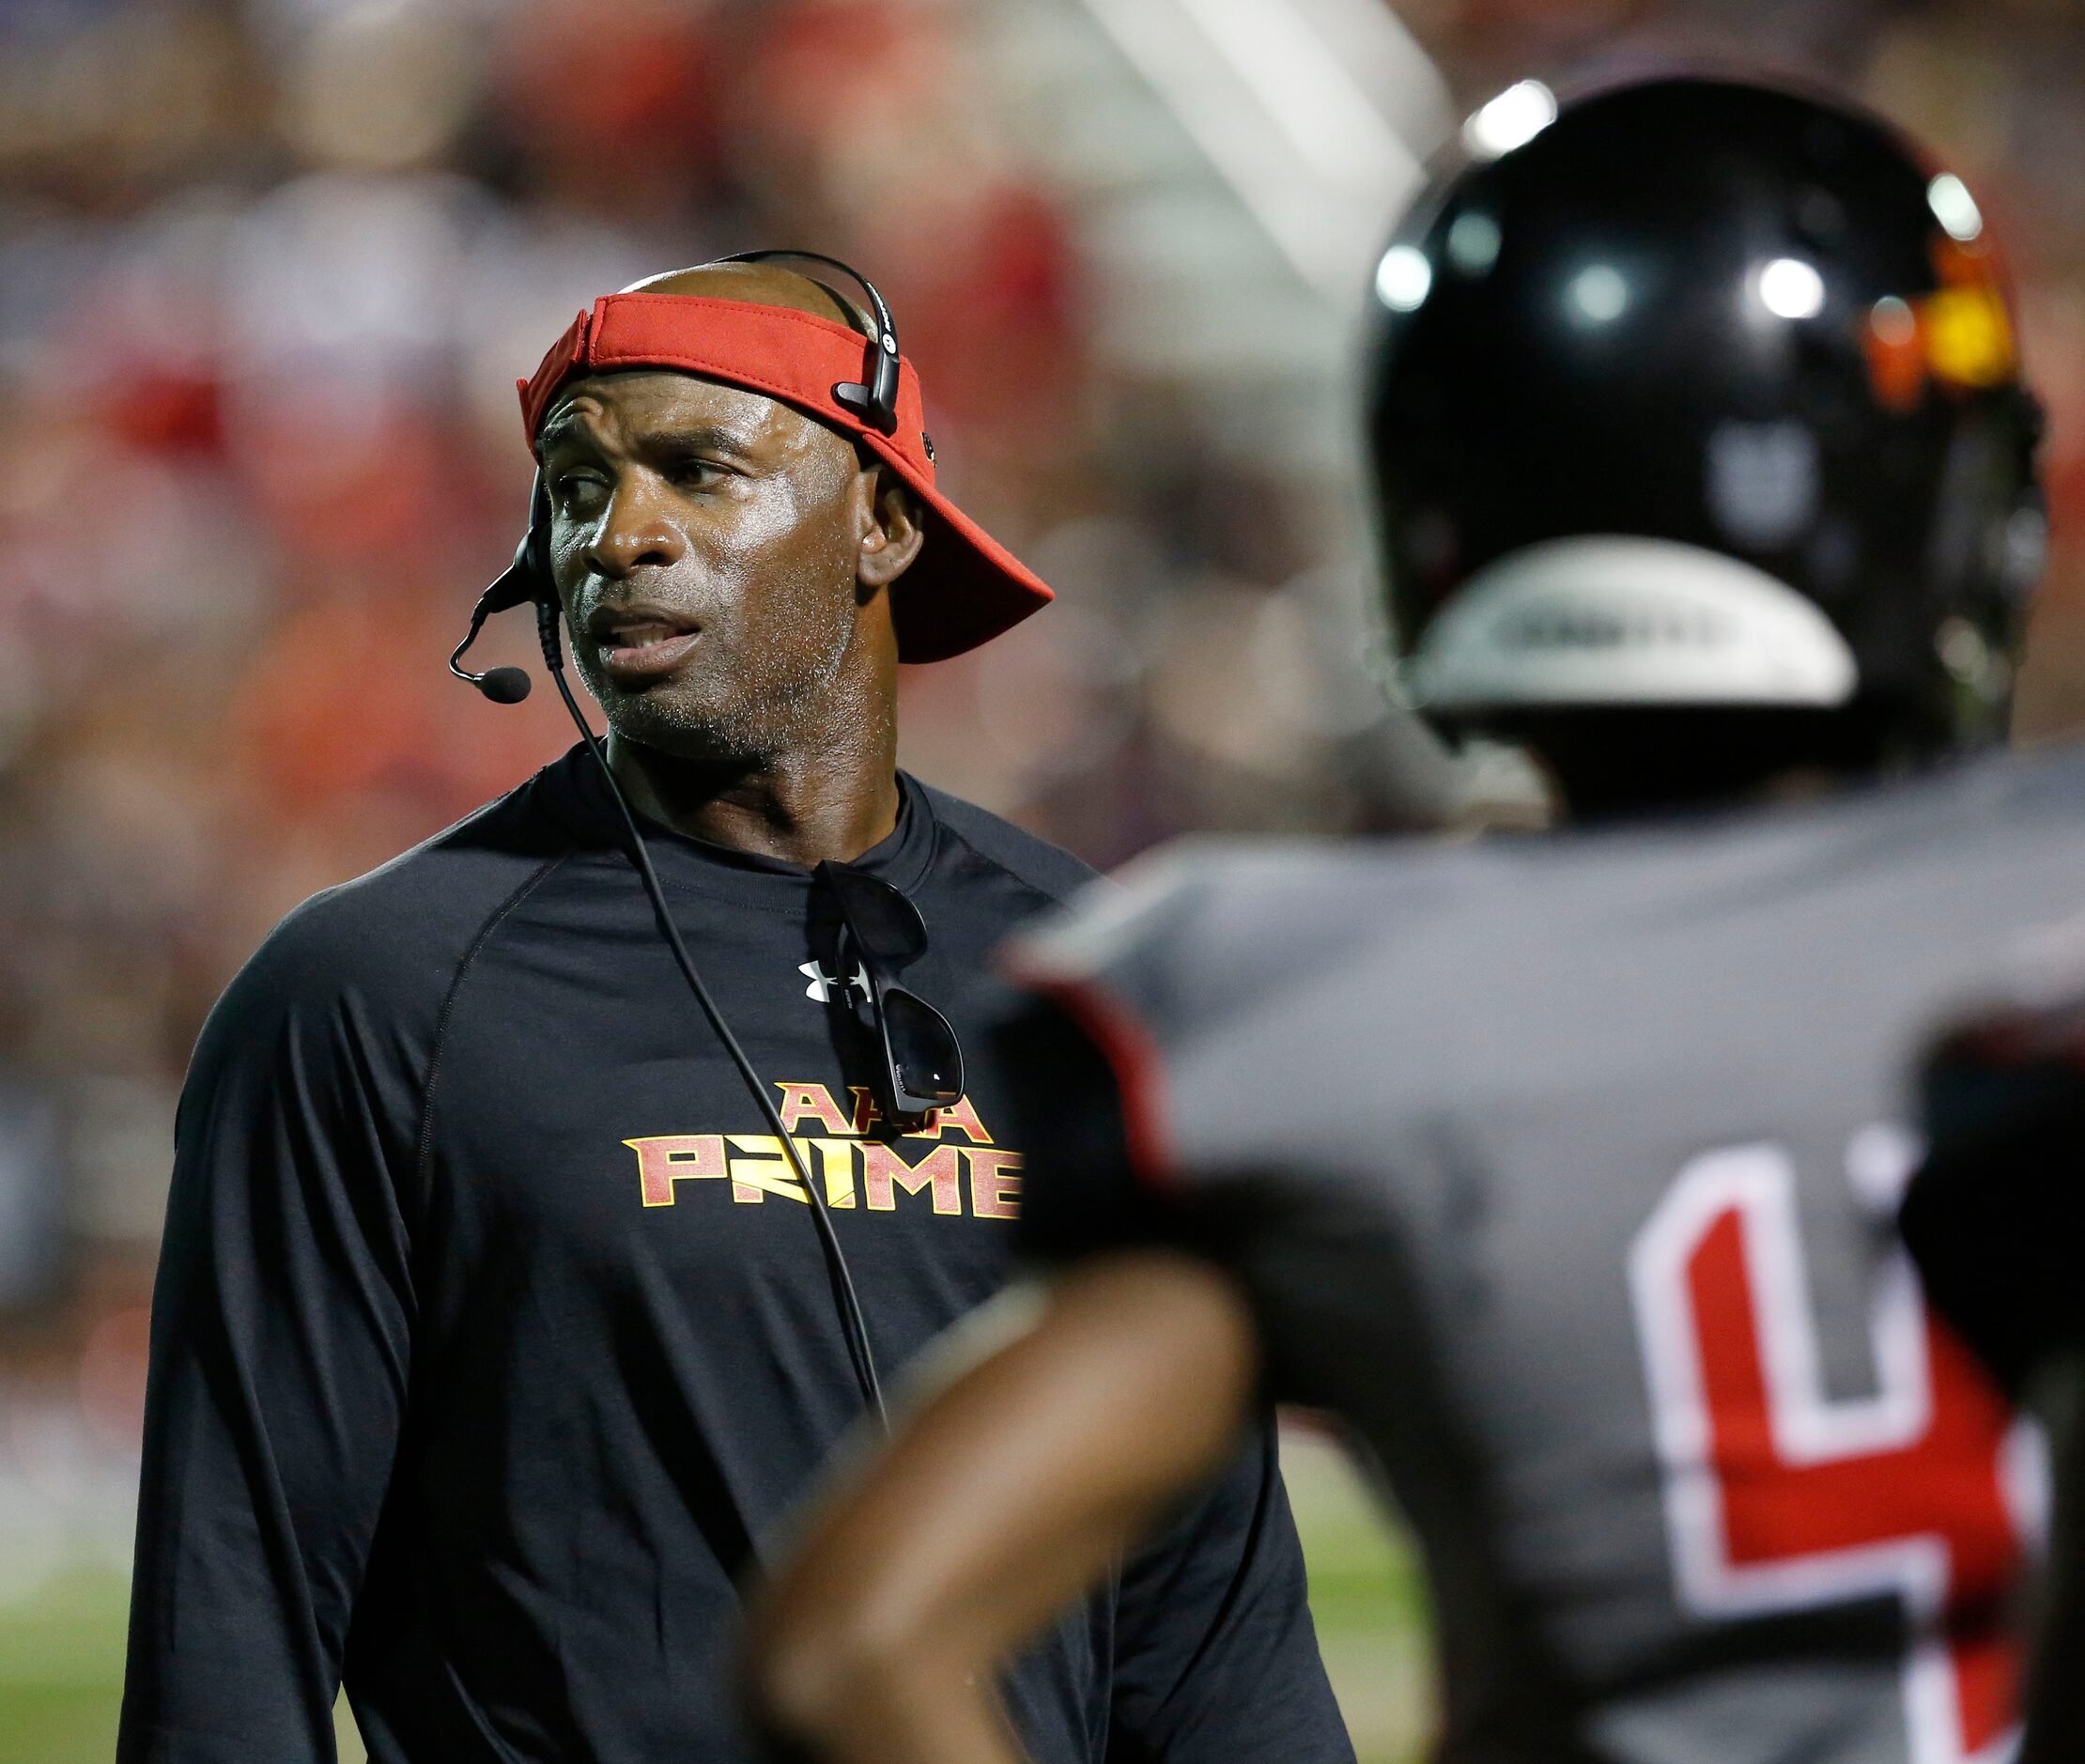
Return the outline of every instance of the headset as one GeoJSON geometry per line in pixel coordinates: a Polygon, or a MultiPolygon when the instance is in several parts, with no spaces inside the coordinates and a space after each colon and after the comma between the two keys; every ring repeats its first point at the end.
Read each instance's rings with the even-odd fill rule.
{"type": "MultiPolygon", "coordinates": [[[[539,642],[547,671],[616,804],[631,859],[675,964],[714,1031],[725,1048],[804,1187],[826,1261],[841,1327],[865,1406],[887,1430],[888,1415],[865,1319],[823,1189],[781,1121],[778,1106],[702,977],[672,916],[663,889],[633,812],[568,685],[560,631],[560,607],[549,562],[550,502],[539,468],[532,484],[530,525],[509,565],[479,596],[465,637],[449,658],[449,671],[496,704],[518,704],[530,694],[532,680],[518,666],[471,673],[461,663],[490,614],[526,604],[534,605],[539,642]]],[[[718,262],[750,263],[783,257],[819,262],[841,271],[863,288],[873,315],[860,380],[833,386],[834,399],[881,434],[896,431],[901,356],[897,334],[884,298],[865,275],[839,259],[816,252],[773,249],[738,253],[718,262]]]]}

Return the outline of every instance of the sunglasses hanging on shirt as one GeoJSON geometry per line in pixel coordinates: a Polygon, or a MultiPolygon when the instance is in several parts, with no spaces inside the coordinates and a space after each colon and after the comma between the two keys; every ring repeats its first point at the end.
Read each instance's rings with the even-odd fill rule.
{"type": "Polygon", "coordinates": [[[939,1012],[896,980],[896,974],[923,956],[929,945],[925,923],[915,904],[897,888],[857,868],[828,860],[818,865],[814,874],[832,890],[841,912],[853,962],[865,978],[885,1066],[879,1100],[887,1120],[896,1124],[916,1124],[935,1109],[954,1106],[964,1094],[964,1067],[960,1044],[951,1026],[939,1012]]]}

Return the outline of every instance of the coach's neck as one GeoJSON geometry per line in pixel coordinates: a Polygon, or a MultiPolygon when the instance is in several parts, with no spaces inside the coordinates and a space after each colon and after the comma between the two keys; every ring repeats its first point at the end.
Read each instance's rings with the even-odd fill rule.
{"type": "Polygon", "coordinates": [[[612,769],[637,812],[677,832],[709,843],[809,868],[824,860],[853,861],[888,837],[895,828],[902,799],[897,781],[897,733],[894,689],[845,694],[806,720],[800,737],[773,752],[749,757],[689,758],[610,734],[609,759],[612,769]]]}

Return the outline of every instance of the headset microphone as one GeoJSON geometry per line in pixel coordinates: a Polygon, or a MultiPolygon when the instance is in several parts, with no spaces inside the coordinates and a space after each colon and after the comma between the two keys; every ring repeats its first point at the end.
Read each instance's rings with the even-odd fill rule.
{"type": "Polygon", "coordinates": [[[484,591],[474,608],[465,638],[453,652],[448,665],[452,674],[477,689],[486,699],[499,704],[517,704],[528,698],[533,685],[527,673],[519,667],[501,666],[476,673],[462,667],[462,658],[477,639],[486,619],[492,614],[533,600],[540,601],[548,577],[547,564],[537,550],[544,493],[539,471],[531,490],[532,526],[517,546],[510,566],[484,591]]]}
{"type": "Polygon", "coordinates": [[[476,688],[486,699],[498,704],[516,704],[527,699],[532,689],[532,680],[523,669],[512,666],[500,666],[477,673],[460,666],[462,657],[475,640],[486,618],[491,611],[500,610],[485,604],[490,591],[474,611],[468,635],[450,657],[449,669],[453,674],[476,688]]]}
{"type": "Polygon", "coordinates": [[[525,671],[517,667],[502,666],[486,672],[473,682],[487,699],[499,704],[514,704],[523,701],[531,692],[532,683],[525,671]]]}

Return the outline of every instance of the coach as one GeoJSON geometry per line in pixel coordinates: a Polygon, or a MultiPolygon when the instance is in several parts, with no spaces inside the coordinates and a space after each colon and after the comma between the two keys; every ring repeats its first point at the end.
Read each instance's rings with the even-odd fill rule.
{"type": "MultiPolygon", "coordinates": [[[[725,1685],[741,1580],[757,1571],[779,1522],[864,1403],[800,1168],[821,1183],[877,1358],[888,1370],[1000,1285],[1023,1175],[982,1041],[985,954],[1012,924],[1087,879],[1078,862],[896,769],[896,668],[981,643],[1045,602],[1049,592],[940,497],[909,363],[901,365],[894,430],[802,378],[803,363],[862,356],[871,325],[824,286],[770,264],[685,271],[595,303],[523,386],[550,582],[671,911],[795,1142],[794,1163],[683,983],[632,867],[607,783],[580,746],[454,829],[291,913],[233,983],[203,1033],[179,1108],[177,1163],[157,1295],[121,1760],[287,1764],[334,1757],[332,1710],[343,1679],[376,1764],[532,1759],[724,1764],[747,1756],[725,1685]],[[926,931],[901,983],[943,1014],[971,1063],[962,1101],[927,1115],[905,1110],[885,1051],[882,993],[842,930],[845,890],[908,899],[926,931]]],[[[1128,1564],[1103,1597],[1042,1638],[1012,1676],[1007,1705],[1034,1759],[1350,1759],[1305,1609],[1301,1557],[1266,1436],[1146,1555],[1128,1564]]]]}

